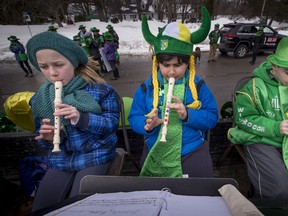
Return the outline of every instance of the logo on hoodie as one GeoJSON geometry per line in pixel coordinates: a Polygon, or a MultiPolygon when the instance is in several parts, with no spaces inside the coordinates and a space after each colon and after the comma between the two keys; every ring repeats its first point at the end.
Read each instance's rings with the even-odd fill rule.
{"type": "Polygon", "coordinates": [[[271,99],[270,103],[272,108],[275,110],[279,111],[280,110],[279,99],[277,95],[275,97],[271,99]]]}

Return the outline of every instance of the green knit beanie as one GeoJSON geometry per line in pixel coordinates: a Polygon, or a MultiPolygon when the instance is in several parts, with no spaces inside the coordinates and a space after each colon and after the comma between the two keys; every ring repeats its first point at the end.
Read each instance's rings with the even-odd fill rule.
{"type": "Polygon", "coordinates": [[[69,60],[72,65],[76,68],[80,65],[86,65],[88,61],[88,57],[84,51],[80,46],[70,39],[60,34],[55,34],[55,32],[44,32],[34,36],[28,41],[26,46],[27,50],[27,54],[30,62],[36,69],[40,71],[37,60],[36,59],[36,55],[37,51],[45,49],[50,49],[58,52],[69,60]]]}

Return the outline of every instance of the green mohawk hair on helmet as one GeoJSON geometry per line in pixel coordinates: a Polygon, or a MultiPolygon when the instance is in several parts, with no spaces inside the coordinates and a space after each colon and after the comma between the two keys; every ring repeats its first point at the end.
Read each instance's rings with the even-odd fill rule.
{"type": "Polygon", "coordinates": [[[196,87],[194,82],[195,74],[195,69],[193,53],[193,45],[200,43],[205,40],[210,30],[211,25],[211,21],[209,13],[206,7],[202,6],[201,9],[202,17],[202,21],[201,25],[197,31],[190,33],[189,29],[183,24],[178,22],[174,22],[167,24],[164,28],[158,29],[159,31],[157,37],[153,35],[150,31],[147,20],[146,15],[142,19],[142,33],[145,39],[150,45],[154,46],[155,55],[153,59],[152,74],[152,83],[154,88],[153,99],[153,110],[146,115],[149,116],[157,110],[159,97],[158,92],[157,64],[156,55],[161,53],[170,54],[178,54],[183,55],[190,56],[189,69],[190,74],[188,83],[191,90],[194,101],[190,104],[186,106],[193,109],[200,109],[201,103],[198,99],[198,95],[196,87]]]}

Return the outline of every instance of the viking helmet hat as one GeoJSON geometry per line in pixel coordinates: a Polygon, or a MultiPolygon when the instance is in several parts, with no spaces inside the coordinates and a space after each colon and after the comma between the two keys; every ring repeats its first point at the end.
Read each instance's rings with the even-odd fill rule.
{"type": "Polygon", "coordinates": [[[161,53],[172,54],[178,54],[190,56],[189,69],[190,74],[188,83],[192,93],[192,96],[194,100],[192,104],[186,105],[190,108],[196,109],[200,109],[201,103],[198,99],[198,94],[195,85],[194,81],[195,75],[195,67],[193,54],[193,45],[204,41],[208,34],[210,30],[211,25],[211,21],[209,13],[207,9],[203,5],[201,9],[202,17],[202,21],[201,25],[197,31],[190,33],[189,29],[184,25],[182,23],[174,22],[168,24],[164,27],[159,29],[157,37],[153,35],[150,31],[147,20],[146,15],[142,19],[142,31],[144,38],[149,44],[154,46],[155,55],[153,59],[152,74],[152,83],[154,88],[153,103],[153,109],[148,115],[152,114],[157,108],[158,104],[158,91],[157,66],[157,62],[156,55],[161,53]]]}
{"type": "Polygon", "coordinates": [[[173,22],[168,24],[158,33],[157,37],[153,35],[150,31],[147,20],[147,18],[145,15],[142,19],[142,31],[144,38],[149,44],[154,46],[155,54],[162,53],[176,53],[186,55],[191,55],[193,51],[193,45],[204,41],[208,34],[210,30],[211,22],[210,16],[208,11],[203,5],[201,9],[202,17],[202,23],[200,27],[196,32],[190,33],[189,29],[183,24],[178,22],[173,22]]]}

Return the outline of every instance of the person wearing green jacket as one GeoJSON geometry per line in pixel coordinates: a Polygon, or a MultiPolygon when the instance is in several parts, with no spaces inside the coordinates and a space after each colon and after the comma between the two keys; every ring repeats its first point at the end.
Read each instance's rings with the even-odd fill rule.
{"type": "Polygon", "coordinates": [[[253,74],[254,78],[249,81],[242,89],[236,92],[237,97],[234,106],[234,116],[236,127],[232,128],[228,131],[228,138],[234,144],[241,144],[244,146],[248,176],[254,188],[254,196],[262,198],[275,200],[282,204],[288,205],[288,138],[287,140],[288,132],[288,37],[284,37],[280,42],[277,47],[275,54],[269,55],[266,60],[254,70],[253,74]]]}
{"type": "Polygon", "coordinates": [[[212,61],[212,62],[216,62],[216,53],[218,46],[218,41],[221,35],[221,33],[219,29],[219,24],[215,24],[214,26],[214,30],[209,33],[209,37],[210,43],[209,41],[210,47],[208,61],[208,63],[212,61]]]}
{"type": "Polygon", "coordinates": [[[264,27],[262,26],[260,26],[256,33],[255,37],[252,43],[253,45],[252,54],[253,52],[252,56],[252,60],[249,63],[253,65],[254,65],[258,54],[260,51],[260,50],[263,46],[265,42],[265,38],[264,27]]]}

